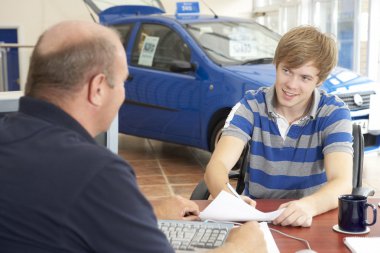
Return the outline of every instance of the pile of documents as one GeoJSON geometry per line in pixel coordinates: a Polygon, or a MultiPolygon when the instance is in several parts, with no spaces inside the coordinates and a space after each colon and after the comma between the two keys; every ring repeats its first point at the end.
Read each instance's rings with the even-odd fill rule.
{"type": "Polygon", "coordinates": [[[222,190],[219,195],[208,205],[206,209],[200,213],[200,218],[203,220],[226,221],[244,222],[247,221],[264,221],[269,222],[275,219],[282,213],[283,209],[281,209],[271,212],[262,212],[253,207],[248,204],[243,200],[232,195],[222,190]]]}
{"type": "Polygon", "coordinates": [[[266,213],[260,211],[253,207],[249,205],[243,200],[228,193],[223,190],[200,214],[200,218],[205,221],[228,222],[260,221],[260,227],[263,232],[267,247],[268,252],[274,253],[278,253],[280,252],[276,244],[272,234],[269,229],[267,222],[270,222],[276,218],[281,214],[284,209],[280,209],[275,211],[266,213]]]}

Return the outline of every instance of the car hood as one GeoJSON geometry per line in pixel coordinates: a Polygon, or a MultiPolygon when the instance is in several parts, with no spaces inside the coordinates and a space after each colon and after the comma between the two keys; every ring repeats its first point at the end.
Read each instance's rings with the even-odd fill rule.
{"type": "Polygon", "coordinates": [[[256,65],[242,65],[226,66],[222,67],[236,75],[241,76],[245,79],[256,82],[262,85],[269,86],[273,85],[275,81],[275,68],[273,64],[260,64],[256,65]]]}
{"type": "Polygon", "coordinates": [[[328,77],[327,80],[323,83],[323,87],[327,92],[332,93],[349,93],[360,92],[373,91],[377,89],[377,84],[372,80],[365,76],[362,76],[350,70],[344,68],[336,67],[328,77]]]}
{"type": "MultiPolygon", "coordinates": [[[[353,92],[375,90],[375,83],[367,77],[360,75],[350,70],[340,67],[336,67],[328,77],[326,81],[323,83],[322,88],[330,93],[349,93],[353,92]]],[[[238,76],[242,77],[248,81],[252,81],[266,86],[270,86],[274,84],[276,75],[275,68],[273,64],[260,64],[256,65],[246,65],[224,66],[225,69],[238,76]]]]}

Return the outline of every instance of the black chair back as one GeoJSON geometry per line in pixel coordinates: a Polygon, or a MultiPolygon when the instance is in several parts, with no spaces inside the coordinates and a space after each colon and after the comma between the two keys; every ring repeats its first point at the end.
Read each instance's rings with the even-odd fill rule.
{"type": "Polygon", "coordinates": [[[352,194],[358,195],[369,196],[373,196],[376,192],[371,188],[366,187],[362,187],[363,172],[364,152],[364,146],[365,148],[364,139],[364,135],[363,137],[361,126],[356,124],[353,124],[353,128],[352,132],[353,138],[353,180],[352,184],[353,186],[352,190],[352,194]]]}
{"type": "Polygon", "coordinates": [[[353,188],[361,187],[362,185],[363,164],[364,156],[364,138],[362,134],[361,128],[358,124],[353,124],[353,129],[352,133],[353,137],[353,188]]]}
{"type": "Polygon", "coordinates": [[[248,141],[243,151],[242,158],[239,170],[239,175],[238,173],[236,190],[240,195],[244,191],[245,183],[245,178],[247,169],[249,165],[250,149],[250,145],[248,141]]]}

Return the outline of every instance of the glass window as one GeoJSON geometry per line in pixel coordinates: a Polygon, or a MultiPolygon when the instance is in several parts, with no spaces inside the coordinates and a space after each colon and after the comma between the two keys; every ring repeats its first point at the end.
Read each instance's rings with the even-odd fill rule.
{"type": "Polygon", "coordinates": [[[188,46],[176,32],[166,26],[155,24],[143,24],[136,39],[136,40],[132,54],[131,64],[144,67],[149,67],[160,70],[169,71],[173,61],[177,60],[190,62],[190,50],[188,46]]]}
{"type": "Polygon", "coordinates": [[[121,37],[124,46],[126,49],[127,44],[130,34],[131,31],[133,27],[133,24],[126,24],[122,25],[119,25],[112,27],[118,31],[121,37]]]}
{"type": "Polygon", "coordinates": [[[273,32],[256,23],[244,22],[212,22],[208,23],[194,23],[186,25],[188,30],[199,43],[200,45],[210,57],[217,63],[223,65],[238,65],[248,63],[268,63],[266,62],[261,62],[260,59],[267,59],[271,62],[270,58],[273,58],[276,47],[280,36],[273,32]]]}
{"type": "Polygon", "coordinates": [[[316,0],[314,3],[314,24],[324,32],[335,34],[337,37],[337,41],[339,50],[338,55],[338,66],[350,69],[359,72],[357,68],[358,62],[356,62],[358,55],[358,28],[356,24],[358,18],[358,1],[352,0],[316,0]]]}

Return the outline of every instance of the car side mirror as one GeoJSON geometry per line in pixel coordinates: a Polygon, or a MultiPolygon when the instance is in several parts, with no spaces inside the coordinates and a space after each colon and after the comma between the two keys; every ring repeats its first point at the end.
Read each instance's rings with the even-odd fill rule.
{"type": "Polygon", "coordinates": [[[189,71],[193,71],[195,70],[195,66],[189,62],[180,60],[173,60],[170,66],[170,71],[178,73],[189,72],[189,71]]]}

